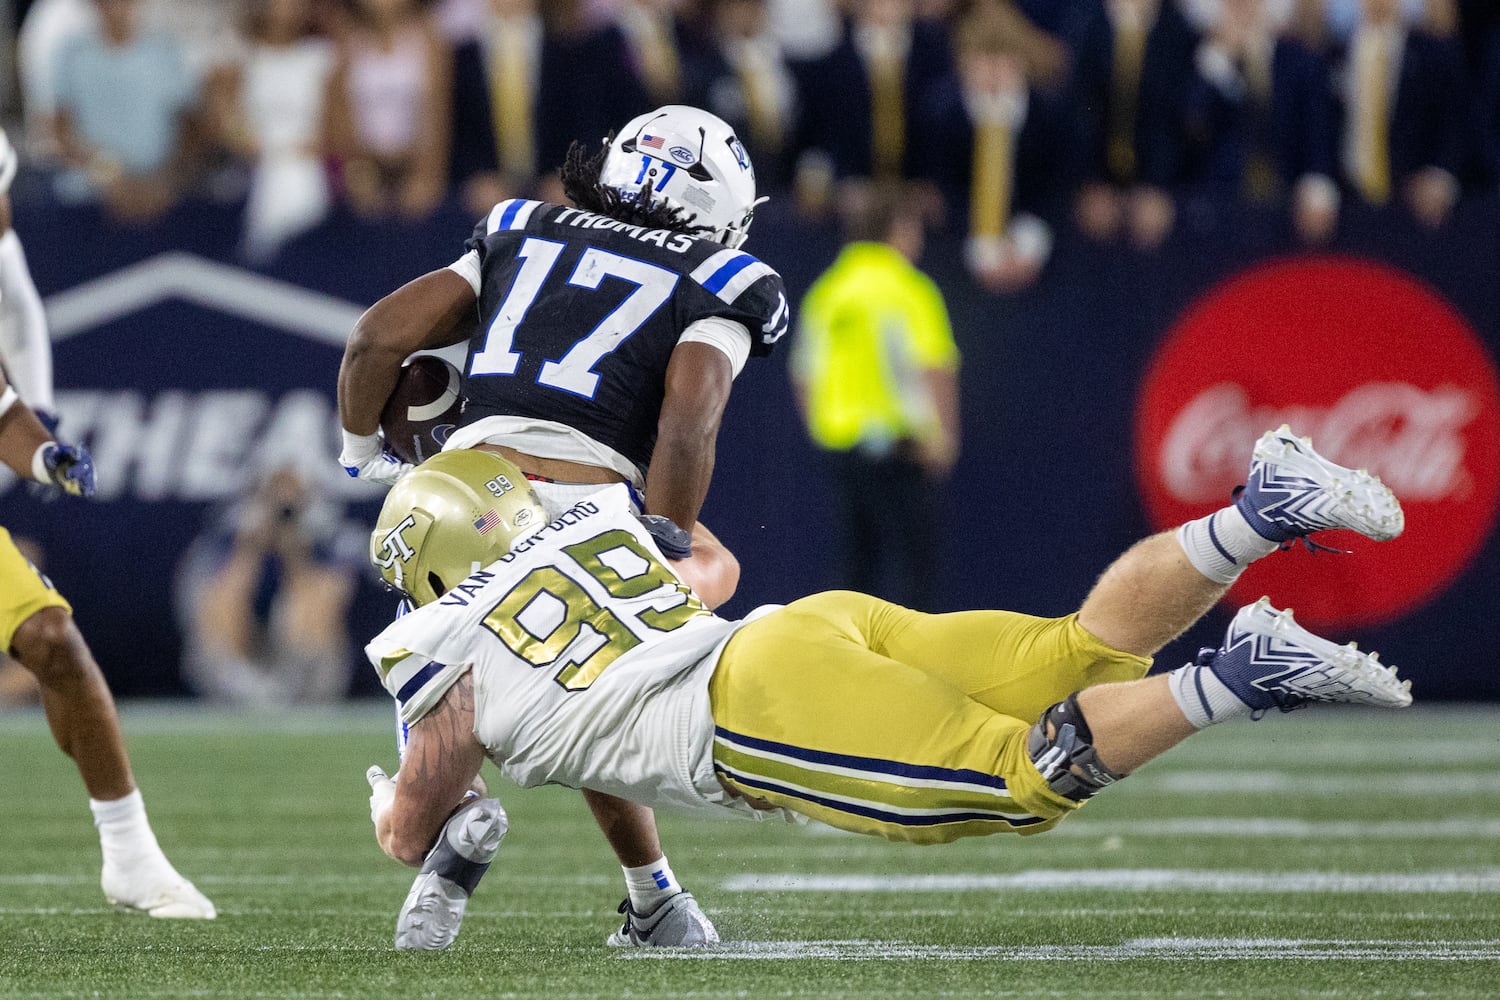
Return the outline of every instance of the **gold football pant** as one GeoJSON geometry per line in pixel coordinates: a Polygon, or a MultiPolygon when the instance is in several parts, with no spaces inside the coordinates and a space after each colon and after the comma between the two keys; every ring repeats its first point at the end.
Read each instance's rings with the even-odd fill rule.
{"type": "Polygon", "coordinates": [[[17,549],[8,532],[0,526],[0,651],[9,652],[15,632],[22,624],[39,611],[48,607],[60,607],[71,612],[70,605],[17,549]]]}
{"type": "Polygon", "coordinates": [[[1079,804],[1054,793],[1031,762],[1027,734],[1046,708],[1087,686],[1144,677],[1151,659],[1111,649],[1081,627],[1075,615],[1050,620],[1000,610],[928,615],[853,592],[829,592],[805,598],[746,625],[728,642],[710,683],[716,772],[730,790],[846,830],[924,844],[998,832],[1039,833],[1050,829],[1079,804]]]}

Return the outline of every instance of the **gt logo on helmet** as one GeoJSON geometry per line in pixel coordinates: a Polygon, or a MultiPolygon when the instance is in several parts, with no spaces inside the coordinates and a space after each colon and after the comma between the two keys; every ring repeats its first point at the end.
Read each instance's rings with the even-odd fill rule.
{"type": "Polygon", "coordinates": [[[415,551],[405,540],[403,536],[404,531],[415,526],[415,519],[410,514],[383,536],[379,551],[372,559],[380,568],[392,569],[397,559],[403,562],[409,561],[415,555],[415,551]]]}

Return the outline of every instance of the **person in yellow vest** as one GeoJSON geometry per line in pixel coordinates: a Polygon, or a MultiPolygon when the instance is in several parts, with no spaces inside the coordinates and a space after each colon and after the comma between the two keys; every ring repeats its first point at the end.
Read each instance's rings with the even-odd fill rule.
{"type": "Polygon", "coordinates": [[[915,266],[925,244],[920,204],[897,185],[866,188],[849,217],[851,241],[806,294],[793,347],[791,370],[799,405],[814,443],[831,456],[838,487],[845,551],[845,586],[924,610],[933,606],[938,574],[936,516],[912,517],[911,510],[932,510],[934,487],[950,474],[959,450],[958,353],[941,290],[915,266]]]}

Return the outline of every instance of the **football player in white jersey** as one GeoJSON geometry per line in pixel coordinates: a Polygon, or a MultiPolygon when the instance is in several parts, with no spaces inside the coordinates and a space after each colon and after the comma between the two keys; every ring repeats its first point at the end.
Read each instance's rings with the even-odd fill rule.
{"type": "MultiPolygon", "coordinates": [[[[351,476],[389,484],[408,468],[391,456],[376,429],[404,359],[415,352],[469,341],[463,419],[445,447],[494,451],[517,464],[554,515],[603,486],[628,482],[645,508],[687,528],[693,540],[721,551],[722,588],[700,594],[713,605],[730,596],[739,568],[698,519],[714,466],[717,433],[732,383],[750,358],[768,355],[790,326],[782,279],[773,268],[743,250],[758,199],[753,167],[733,129],[701,109],[672,105],[638,116],[597,149],[575,143],[561,174],[572,206],[516,198],[499,203],[478,223],[455,264],[417,278],[383,298],[362,317],[349,342],[339,374],[339,404],[345,439],[341,461],[351,476]]],[[[584,795],[622,865],[629,895],[624,932],[611,938],[613,944],[646,943],[636,931],[667,905],[698,911],[667,863],[649,810],[588,790],[584,795]]],[[[688,934],[679,944],[713,935],[701,912],[694,921],[655,926],[651,942],[670,940],[679,928],[688,934]]],[[[411,947],[423,947],[420,936],[403,936],[411,947]]]]}
{"type": "Polygon", "coordinates": [[[1318,638],[1263,599],[1236,614],[1222,646],[1169,673],[1147,677],[1152,655],[1206,612],[1248,564],[1316,531],[1344,527],[1379,541],[1394,538],[1405,526],[1399,503],[1377,478],[1333,464],[1283,426],[1256,442],[1245,487],[1229,507],[1134,545],[1106,570],[1077,613],[1052,620],[997,610],[930,616],[848,591],[820,594],[734,622],[713,615],[692,588],[719,556],[710,545],[674,560],[659,545],[671,526],[640,522],[623,487],[601,491],[550,520],[514,464],[483,453],[445,453],[420,466],[389,493],[371,542],[372,557],[385,579],[419,606],[377,637],[366,650],[412,733],[397,780],[371,768],[371,813],[380,845],[390,857],[421,869],[409,904],[452,942],[473,885],[494,857],[505,828],[504,811],[475,784],[486,757],[518,784],[596,789],[632,801],[728,816],[784,813],[903,842],[934,843],[996,832],[1045,833],[1093,796],[1207,725],[1325,701],[1401,708],[1412,701],[1406,685],[1371,655],[1318,638]]]}
{"type": "Polygon", "coordinates": [[[10,382],[21,398],[49,429],[55,430],[51,346],[42,302],[31,276],[22,245],[12,226],[12,211],[9,190],[17,172],[18,158],[4,131],[0,129],[0,358],[10,382]]]}

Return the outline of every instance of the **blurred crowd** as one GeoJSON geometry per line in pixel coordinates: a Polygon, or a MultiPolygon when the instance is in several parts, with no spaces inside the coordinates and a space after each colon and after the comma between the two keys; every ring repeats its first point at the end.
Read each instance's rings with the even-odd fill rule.
{"type": "Polygon", "coordinates": [[[183,197],[244,198],[246,255],[264,260],[339,205],[364,217],[422,218],[450,199],[477,216],[498,199],[522,193],[561,201],[556,171],[573,139],[594,143],[638,112],[666,102],[701,105],[731,122],[749,147],[763,188],[813,218],[835,212],[849,180],[907,181],[933,226],[962,235],[973,277],[996,292],[1028,286],[1046,266],[1059,225],[1148,252],[1169,237],[1185,209],[1198,204],[1275,206],[1301,241],[1326,242],[1353,205],[1403,212],[1425,226],[1442,226],[1461,197],[1500,188],[1500,5],[1490,0],[191,0],[34,0],[17,11],[19,69],[27,160],[53,198],[100,202],[119,220],[150,222],[183,197]]]}

